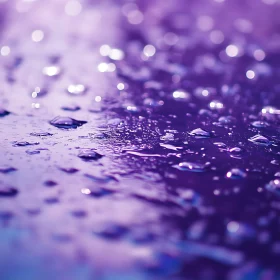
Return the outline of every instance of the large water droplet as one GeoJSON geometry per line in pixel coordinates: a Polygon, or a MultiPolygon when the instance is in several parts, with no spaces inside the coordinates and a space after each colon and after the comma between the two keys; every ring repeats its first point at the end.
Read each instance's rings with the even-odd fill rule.
{"type": "Polygon", "coordinates": [[[13,141],[13,146],[16,147],[22,147],[29,146],[38,145],[39,143],[40,142],[35,142],[31,143],[33,142],[21,141],[15,141],[14,143],[13,141]]]}
{"type": "Polygon", "coordinates": [[[18,190],[15,188],[8,186],[7,186],[0,182],[0,197],[13,197],[17,195],[18,194],[18,190]]]}
{"type": "Polygon", "coordinates": [[[86,150],[81,150],[78,155],[78,157],[79,157],[85,160],[97,160],[103,157],[104,156],[98,153],[92,149],[84,149],[86,150]]]}
{"type": "Polygon", "coordinates": [[[86,123],[88,122],[86,121],[76,120],[69,117],[64,117],[56,116],[52,121],[51,119],[50,124],[58,128],[65,129],[76,129],[76,128],[81,126],[86,123]]]}
{"type": "Polygon", "coordinates": [[[251,123],[252,126],[258,128],[264,128],[269,126],[269,123],[268,123],[264,121],[255,121],[251,123]]]}
{"type": "Polygon", "coordinates": [[[213,136],[213,134],[212,133],[207,131],[200,128],[196,128],[198,129],[195,129],[188,133],[191,135],[197,138],[209,138],[213,136]]]}
{"type": "Polygon", "coordinates": [[[16,171],[17,169],[13,167],[9,166],[0,166],[0,173],[6,174],[16,171]]]}
{"type": "Polygon", "coordinates": [[[261,135],[258,134],[248,139],[251,142],[255,144],[265,146],[269,146],[271,143],[269,139],[261,135]]]}

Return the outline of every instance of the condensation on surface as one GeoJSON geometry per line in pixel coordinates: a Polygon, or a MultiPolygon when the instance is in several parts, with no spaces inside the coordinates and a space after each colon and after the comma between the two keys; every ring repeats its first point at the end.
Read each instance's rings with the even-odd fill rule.
{"type": "Polygon", "coordinates": [[[279,258],[280,250],[279,233],[280,161],[279,38],[279,1],[275,0],[128,1],[80,1],[76,0],[0,1],[0,225],[0,280],[35,279],[177,279],[279,279],[279,258]]]}

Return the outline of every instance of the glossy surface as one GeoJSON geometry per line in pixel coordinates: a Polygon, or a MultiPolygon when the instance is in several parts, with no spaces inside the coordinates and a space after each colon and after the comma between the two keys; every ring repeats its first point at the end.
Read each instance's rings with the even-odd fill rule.
{"type": "Polygon", "coordinates": [[[94,1],[58,0],[24,1],[2,1],[0,5],[0,209],[0,280],[27,280],[152,279],[231,279],[279,279],[280,242],[279,238],[280,150],[280,108],[279,89],[280,67],[279,0],[242,0],[94,1]]]}

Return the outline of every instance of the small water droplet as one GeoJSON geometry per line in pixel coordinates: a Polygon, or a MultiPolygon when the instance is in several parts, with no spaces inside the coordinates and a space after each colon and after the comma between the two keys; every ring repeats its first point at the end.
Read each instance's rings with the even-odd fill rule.
{"type": "Polygon", "coordinates": [[[75,112],[80,110],[81,109],[80,106],[73,104],[69,104],[71,105],[62,106],[61,109],[65,111],[75,112]]]}
{"type": "Polygon", "coordinates": [[[207,171],[208,167],[209,167],[210,163],[206,163],[204,164],[200,163],[188,162],[182,162],[177,165],[173,165],[173,167],[182,171],[199,172],[203,172],[207,171]]]}
{"type": "Polygon", "coordinates": [[[235,118],[231,116],[223,116],[218,119],[218,120],[220,124],[225,125],[232,124],[236,122],[236,118],[235,118]]]}
{"type": "Polygon", "coordinates": [[[40,154],[40,150],[26,150],[26,153],[30,155],[40,154]]]}
{"type": "Polygon", "coordinates": [[[271,181],[264,187],[268,190],[268,191],[277,195],[280,196],[280,180],[276,179],[271,181]]]}
{"type": "Polygon", "coordinates": [[[53,187],[57,185],[57,183],[56,182],[51,180],[48,180],[44,182],[44,185],[48,187],[53,187]]]}
{"type": "Polygon", "coordinates": [[[246,177],[248,175],[245,172],[240,169],[236,168],[234,168],[232,169],[226,173],[226,177],[230,179],[242,179],[246,177]]]}
{"type": "Polygon", "coordinates": [[[30,133],[31,136],[43,137],[52,136],[53,134],[46,132],[33,132],[35,133],[30,133]]]}
{"type": "Polygon", "coordinates": [[[101,226],[95,230],[94,231],[95,234],[107,239],[118,239],[122,237],[128,232],[128,229],[125,227],[124,226],[113,223],[108,223],[101,226]]]}
{"type": "Polygon", "coordinates": [[[0,117],[4,117],[10,114],[10,112],[6,110],[5,109],[0,107],[0,117]]]}
{"type": "Polygon", "coordinates": [[[74,168],[70,167],[66,168],[62,167],[59,167],[60,170],[64,172],[69,174],[73,174],[79,171],[79,169],[74,168]]]}

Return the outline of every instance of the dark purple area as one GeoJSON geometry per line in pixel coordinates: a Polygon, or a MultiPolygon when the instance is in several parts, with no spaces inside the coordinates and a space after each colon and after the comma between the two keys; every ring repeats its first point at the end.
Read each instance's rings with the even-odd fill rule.
{"type": "Polygon", "coordinates": [[[10,1],[0,0],[0,271],[0,280],[92,280],[149,280],[280,279],[280,221],[279,217],[280,205],[280,52],[280,0],[140,0],[136,1],[26,0],[10,1]]]}

